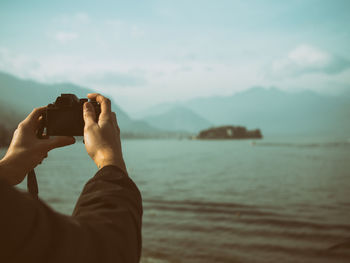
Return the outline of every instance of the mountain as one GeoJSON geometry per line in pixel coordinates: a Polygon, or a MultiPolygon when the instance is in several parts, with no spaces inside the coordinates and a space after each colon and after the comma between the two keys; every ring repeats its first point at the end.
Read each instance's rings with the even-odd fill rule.
{"type": "MultiPolygon", "coordinates": [[[[294,93],[287,92],[274,88],[267,89],[260,87],[256,87],[224,98],[220,96],[194,99],[180,103],[172,103],[162,104],[145,111],[148,115],[141,120],[133,120],[117,105],[112,102],[112,108],[117,114],[118,120],[123,136],[134,137],[171,137],[178,136],[178,131],[188,131],[195,132],[213,125],[242,125],[250,129],[260,128],[263,134],[325,134],[333,136],[350,136],[350,92],[346,91],[342,96],[330,96],[322,95],[309,91],[294,93]]],[[[45,84],[18,78],[8,74],[0,72],[0,142],[8,142],[9,135],[17,125],[33,108],[51,103],[62,93],[73,93],[80,97],[86,97],[87,93],[94,92],[89,89],[68,83],[54,84],[45,84]]],[[[183,132],[180,136],[187,136],[183,132]]]]}
{"type": "MultiPolygon", "coordinates": [[[[314,135],[319,134],[349,136],[350,132],[350,97],[345,95],[341,96],[332,96],[322,95],[309,91],[304,91],[296,93],[287,92],[274,88],[267,89],[260,87],[256,87],[230,96],[223,97],[219,96],[213,97],[193,99],[182,103],[172,104],[172,107],[177,106],[185,106],[203,118],[217,126],[222,125],[243,125],[250,129],[261,128],[263,135],[270,134],[310,134],[314,135]]],[[[152,107],[151,112],[158,112],[166,106],[160,104],[160,107],[152,107]]]]}
{"type": "Polygon", "coordinates": [[[153,126],[163,130],[180,131],[185,131],[194,133],[198,133],[200,130],[205,129],[213,125],[204,118],[195,113],[191,110],[185,107],[174,107],[161,114],[152,115],[144,118],[145,121],[153,126]]]}
{"type": "Polygon", "coordinates": [[[159,115],[163,114],[177,107],[181,108],[185,108],[186,107],[188,109],[185,104],[184,104],[177,102],[165,102],[167,103],[162,103],[154,105],[142,110],[142,111],[132,113],[132,116],[136,119],[144,119],[150,116],[159,115]]]}
{"type": "MultiPolygon", "coordinates": [[[[34,107],[43,106],[53,102],[62,93],[71,93],[76,94],[79,98],[86,97],[87,94],[95,91],[89,89],[68,83],[52,84],[46,84],[40,83],[30,80],[21,79],[6,73],[0,72],[0,86],[1,90],[0,105],[0,133],[4,134],[4,129],[13,130],[22,119],[31,112],[34,107]]],[[[144,121],[132,120],[119,106],[112,102],[112,110],[116,112],[121,132],[125,135],[130,133],[134,134],[146,134],[159,133],[158,129],[151,126],[144,121]]]]}

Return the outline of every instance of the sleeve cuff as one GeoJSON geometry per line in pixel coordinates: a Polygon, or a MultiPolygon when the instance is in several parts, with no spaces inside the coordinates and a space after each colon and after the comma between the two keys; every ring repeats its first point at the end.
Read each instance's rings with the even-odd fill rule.
{"type": "Polygon", "coordinates": [[[125,171],[118,167],[113,165],[107,165],[97,171],[97,172],[93,178],[94,179],[97,177],[101,177],[101,176],[109,178],[111,176],[113,176],[114,179],[120,179],[124,177],[128,177],[127,173],[125,173],[125,171]]]}

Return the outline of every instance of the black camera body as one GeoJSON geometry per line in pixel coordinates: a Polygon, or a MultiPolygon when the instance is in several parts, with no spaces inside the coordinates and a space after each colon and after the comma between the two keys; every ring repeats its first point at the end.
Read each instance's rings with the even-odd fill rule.
{"type": "MultiPolygon", "coordinates": [[[[84,132],[83,106],[89,99],[78,99],[76,95],[72,94],[61,94],[56,100],[53,104],[49,104],[46,109],[43,115],[42,126],[42,130],[44,130],[46,136],[83,136],[84,132]]],[[[90,102],[93,106],[95,111],[97,123],[99,116],[101,112],[100,104],[92,99],[90,102]]],[[[42,134],[38,135],[41,136],[42,134]]]]}

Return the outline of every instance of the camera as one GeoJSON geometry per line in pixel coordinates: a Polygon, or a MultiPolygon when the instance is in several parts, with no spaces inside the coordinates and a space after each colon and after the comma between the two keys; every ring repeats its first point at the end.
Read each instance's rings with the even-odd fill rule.
{"type": "MultiPolygon", "coordinates": [[[[76,95],[72,94],[61,94],[56,100],[53,104],[48,104],[45,112],[43,113],[42,118],[41,128],[38,135],[39,137],[43,135],[42,133],[44,132],[46,136],[83,136],[84,132],[83,105],[89,99],[78,99],[76,95]]],[[[90,102],[93,106],[95,111],[96,119],[95,121],[97,122],[101,111],[100,104],[94,100],[90,100],[90,102]]]]}

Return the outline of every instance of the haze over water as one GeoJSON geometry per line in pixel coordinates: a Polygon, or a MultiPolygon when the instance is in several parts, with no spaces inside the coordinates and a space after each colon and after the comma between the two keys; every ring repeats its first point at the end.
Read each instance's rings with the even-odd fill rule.
{"type": "MultiPolygon", "coordinates": [[[[148,262],[156,259],[174,262],[349,262],[350,256],[349,249],[328,250],[329,248],[350,238],[350,178],[348,172],[350,168],[350,142],[345,140],[318,138],[313,139],[280,137],[279,139],[266,139],[253,143],[249,140],[237,141],[144,140],[124,140],[123,148],[130,177],[136,182],[142,192],[144,208],[143,231],[143,261],[148,262]]],[[[51,152],[48,159],[37,169],[40,196],[57,210],[67,214],[71,213],[83,185],[94,173],[96,169],[85,152],[83,144],[78,143],[73,146],[51,152]]]]}

